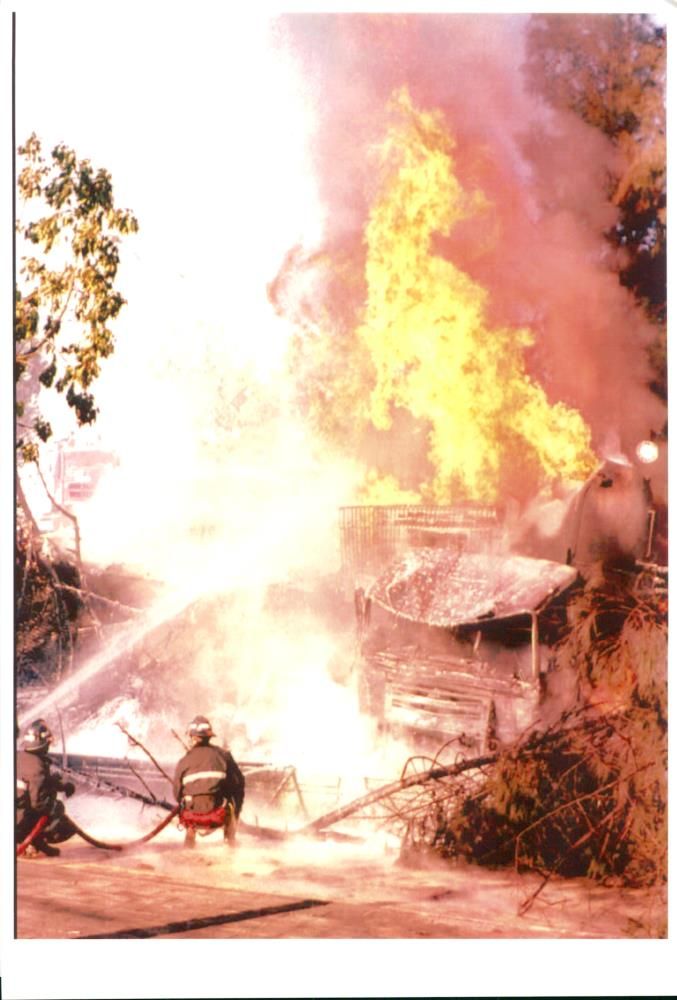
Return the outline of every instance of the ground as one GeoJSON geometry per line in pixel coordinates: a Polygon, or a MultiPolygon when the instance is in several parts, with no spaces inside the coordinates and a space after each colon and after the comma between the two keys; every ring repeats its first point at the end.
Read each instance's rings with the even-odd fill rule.
{"type": "MultiPolygon", "coordinates": [[[[395,845],[379,835],[357,844],[337,843],[294,836],[273,844],[252,834],[239,833],[237,846],[229,849],[216,834],[199,839],[193,852],[183,847],[183,836],[174,823],[147,844],[118,853],[98,850],[76,837],[62,845],[61,857],[17,860],[17,934],[19,938],[153,937],[160,938],[611,938],[660,936],[665,930],[665,904],[646,891],[603,888],[582,880],[552,880],[524,915],[519,915],[520,904],[540,885],[536,875],[517,875],[512,870],[489,871],[465,864],[453,866],[434,858],[416,867],[403,864],[395,845]]],[[[128,810],[122,826],[109,829],[108,840],[127,840],[154,827],[157,814],[147,808],[135,831],[128,824],[133,806],[116,802],[117,810],[128,810]]],[[[106,829],[89,819],[88,831],[102,837],[106,829]]]]}

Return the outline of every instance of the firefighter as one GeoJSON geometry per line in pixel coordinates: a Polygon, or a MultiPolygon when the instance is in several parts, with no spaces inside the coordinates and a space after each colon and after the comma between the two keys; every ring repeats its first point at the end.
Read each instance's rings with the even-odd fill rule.
{"type": "Polygon", "coordinates": [[[192,746],[177,764],[174,777],[174,794],[181,807],[180,819],[186,830],[185,845],[191,847],[195,845],[196,829],[206,832],[218,826],[223,826],[225,840],[232,845],[234,841],[236,823],[243,805],[245,790],[245,778],[229,751],[209,743],[214,734],[209,720],[199,714],[189,724],[187,734],[192,746]]]}
{"type": "Polygon", "coordinates": [[[26,848],[25,857],[35,857],[40,853],[52,857],[60,855],[60,850],[50,845],[68,840],[76,831],[66,814],[63,802],[57,798],[57,792],[63,792],[68,799],[75,791],[75,785],[69,781],[64,782],[61,775],[51,771],[48,753],[53,736],[44,719],[38,719],[29,726],[24,735],[22,748],[17,755],[16,843],[22,842],[33,830],[40,819],[45,816],[47,822],[26,848]]]}

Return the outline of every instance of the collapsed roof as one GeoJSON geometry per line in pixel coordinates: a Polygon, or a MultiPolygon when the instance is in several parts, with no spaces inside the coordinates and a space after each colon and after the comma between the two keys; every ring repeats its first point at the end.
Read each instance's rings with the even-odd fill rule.
{"type": "Polygon", "coordinates": [[[577,571],[572,567],[548,560],[512,555],[460,553],[444,548],[417,548],[409,551],[390,565],[370,587],[367,596],[386,610],[400,617],[416,622],[446,628],[498,618],[507,618],[539,611],[552,597],[566,588],[576,579],[577,571]]]}

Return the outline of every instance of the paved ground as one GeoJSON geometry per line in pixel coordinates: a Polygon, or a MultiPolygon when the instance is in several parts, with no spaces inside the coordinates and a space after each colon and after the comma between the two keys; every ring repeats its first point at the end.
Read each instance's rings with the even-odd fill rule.
{"type": "Polygon", "coordinates": [[[523,916],[519,915],[520,904],[539,887],[539,879],[465,866],[453,867],[437,862],[425,868],[406,868],[383,842],[349,845],[295,839],[272,845],[242,834],[234,851],[212,837],[200,840],[194,852],[184,848],[178,830],[169,828],[150,844],[118,854],[97,850],[75,838],[62,846],[61,858],[17,861],[17,933],[20,938],[152,937],[181,938],[606,938],[659,936],[665,927],[665,904],[644,892],[605,889],[580,881],[552,881],[523,916]]]}

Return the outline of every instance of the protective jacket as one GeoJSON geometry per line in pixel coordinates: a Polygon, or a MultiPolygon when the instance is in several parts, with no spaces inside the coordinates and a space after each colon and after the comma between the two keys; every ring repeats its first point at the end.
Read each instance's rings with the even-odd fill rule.
{"type": "Polygon", "coordinates": [[[236,817],[239,817],[245,795],[245,781],[244,776],[230,753],[220,747],[205,743],[193,747],[181,758],[176,767],[174,778],[174,793],[178,802],[183,803],[194,812],[208,812],[226,801],[232,801],[236,817]]]}
{"type": "Polygon", "coordinates": [[[75,788],[71,782],[64,782],[60,774],[51,771],[49,758],[46,750],[42,752],[19,750],[17,756],[16,797],[16,813],[17,835],[20,840],[32,829],[39,818],[44,815],[50,819],[44,831],[44,838],[51,842],[63,841],[73,834],[69,822],[65,815],[63,804],[57,798],[57,793],[61,791],[71,795],[75,788]]]}

